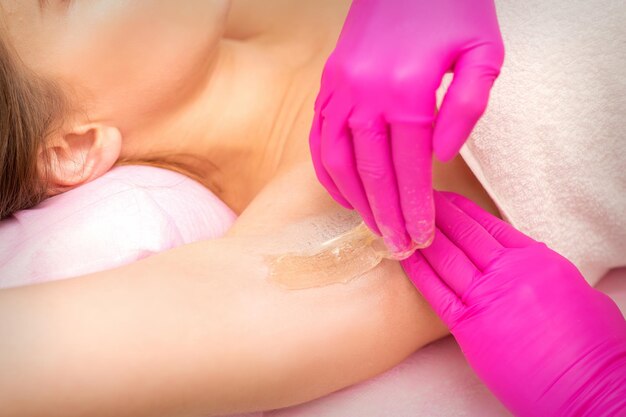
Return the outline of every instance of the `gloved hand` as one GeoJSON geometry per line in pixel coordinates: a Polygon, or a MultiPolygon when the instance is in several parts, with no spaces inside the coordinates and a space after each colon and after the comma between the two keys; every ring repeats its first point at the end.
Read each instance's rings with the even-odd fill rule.
{"type": "Polygon", "coordinates": [[[327,61],[315,107],[315,114],[310,136],[310,146],[314,165],[318,178],[334,199],[347,208],[355,208],[374,232],[384,237],[391,252],[402,252],[412,245],[411,239],[421,247],[430,244],[434,231],[434,211],[432,197],[432,153],[445,162],[455,156],[486,107],[490,89],[501,68],[504,52],[493,0],[354,0],[336,47],[327,61]],[[454,79],[435,118],[436,92],[445,73],[454,71],[454,79]]]}
{"type": "Polygon", "coordinates": [[[418,252],[402,263],[405,271],[437,313],[449,327],[473,369],[498,398],[517,416],[626,416],[626,321],[613,301],[607,296],[591,287],[570,262],[544,245],[531,239],[504,222],[492,216],[464,197],[449,193],[435,193],[437,233],[431,246],[418,252]]]}

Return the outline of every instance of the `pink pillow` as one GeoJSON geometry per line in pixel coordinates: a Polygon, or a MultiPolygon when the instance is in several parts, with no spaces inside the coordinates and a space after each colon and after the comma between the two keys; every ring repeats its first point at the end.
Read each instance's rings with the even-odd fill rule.
{"type": "Polygon", "coordinates": [[[200,184],[176,172],[148,166],[123,166],[115,168],[100,178],[73,190],[51,198],[34,208],[22,211],[0,222],[0,288],[22,285],[70,277],[121,266],[165,250],[191,242],[223,236],[237,216],[210,191],[200,184]]]}

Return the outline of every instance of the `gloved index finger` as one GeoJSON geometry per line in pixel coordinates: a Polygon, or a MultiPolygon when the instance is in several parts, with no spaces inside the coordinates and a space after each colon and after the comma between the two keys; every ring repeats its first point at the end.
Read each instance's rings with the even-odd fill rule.
{"type": "Polygon", "coordinates": [[[353,115],[349,122],[352,134],[357,169],[371,209],[377,225],[382,234],[386,244],[393,253],[407,251],[411,244],[411,240],[406,231],[405,221],[401,209],[396,177],[393,166],[387,126],[383,119],[377,118],[357,117],[353,115]]]}
{"type": "Polygon", "coordinates": [[[445,282],[439,277],[419,251],[417,251],[410,257],[400,262],[407,276],[433,308],[437,314],[448,326],[452,326],[453,313],[460,310],[463,306],[463,303],[453,290],[449,288],[445,282]]]}

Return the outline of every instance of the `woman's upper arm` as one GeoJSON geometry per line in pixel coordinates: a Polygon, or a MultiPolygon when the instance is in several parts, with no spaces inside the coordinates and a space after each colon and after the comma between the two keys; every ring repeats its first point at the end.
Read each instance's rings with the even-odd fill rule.
{"type": "Polygon", "coordinates": [[[379,267],[350,282],[302,290],[287,290],[270,282],[264,252],[275,249],[277,240],[285,241],[285,233],[292,233],[294,246],[309,238],[305,228],[296,233],[288,225],[323,218],[324,214],[337,209],[306,170],[295,170],[275,181],[255,200],[226,238],[184,246],[118,269],[69,280],[0,291],[0,407],[7,415],[54,416],[53,410],[66,417],[74,415],[131,415],[214,414],[281,407],[312,399],[384,371],[394,365],[417,348],[443,335],[444,328],[394,262],[383,262],[379,267]]]}

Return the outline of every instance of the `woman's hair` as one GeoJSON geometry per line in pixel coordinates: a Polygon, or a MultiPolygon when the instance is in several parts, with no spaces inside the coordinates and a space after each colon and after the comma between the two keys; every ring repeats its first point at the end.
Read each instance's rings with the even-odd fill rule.
{"type": "Polygon", "coordinates": [[[204,176],[199,168],[200,166],[209,164],[215,173],[219,171],[216,165],[201,158],[195,155],[182,153],[172,154],[160,154],[154,154],[150,156],[145,156],[141,159],[134,159],[122,158],[116,162],[115,166],[135,165],[139,165],[155,167],[173,171],[186,176],[201,184],[218,196],[224,191],[214,178],[204,176]]]}
{"type": "Polygon", "coordinates": [[[46,183],[47,173],[39,169],[47,166],[46,153],[39,153],[45,140],[62,122],[63,117],[67,111],[66,100],[59,87],[52,82],[41,79],[27,69],[19,59],[17,55],[3,39],[3,32],[0,26],[0,220],[21,209],[32,207],[44,199],[46,195],[46,183]],[[37,163],[43,157],[43,164],[37,163]]]}

